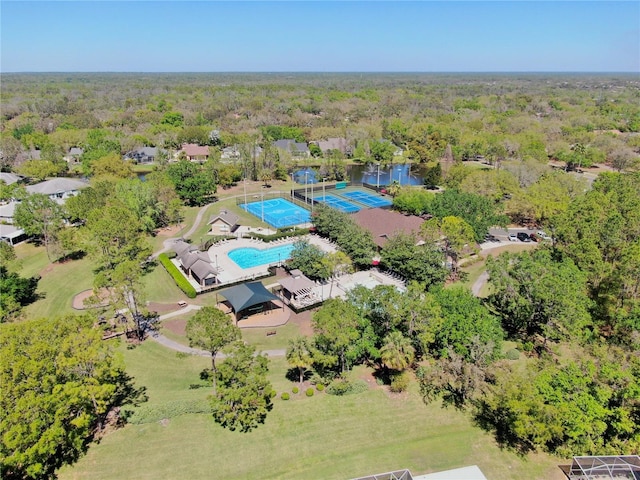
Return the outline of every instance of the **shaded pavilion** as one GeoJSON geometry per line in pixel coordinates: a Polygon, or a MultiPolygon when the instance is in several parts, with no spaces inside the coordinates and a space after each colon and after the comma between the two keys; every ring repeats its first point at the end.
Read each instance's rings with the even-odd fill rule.
{"type": "Polygon", "coordinates": [[[294,302],[300,299],[308,297],[312,294],[312,291],[315,286],[314,282],[307,277],[298,269],[290,270],[290,276],[280,279],[279,282],[283,291],[283,298],[290,303],[294,302]]]}
{"type": "Polygon", "coordinates": [[[272,300],[279,300],[279,297],[268,291],[262,283],[258,281],[241,284],[231,287],[220,293],[228,301],[231,306],[236,318],[236,323],[241,319],[253,314],[259,313],[265,310],[265,308],[270,309],[272,300]]]}

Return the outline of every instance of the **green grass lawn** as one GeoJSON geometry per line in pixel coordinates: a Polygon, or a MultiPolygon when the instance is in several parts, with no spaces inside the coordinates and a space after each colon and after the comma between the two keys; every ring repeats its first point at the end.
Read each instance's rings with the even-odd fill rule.
{"type": "Polygon", "coordinates": [[[24,311],[26,318],[36,318],[56,316],[76,312],[72,307],[72,301],[74,296],[82,291],[93,288],[93,262],[87,257],[77,260],[69,260],[62,263],[49,263],[44,247],[35,246],[29,243],[24,243],[17,246],[15,250],[21,265],[18,271],[20,275],[27,277],[40,274],[37,291],[40,297],[37,301],[25,307],[24,311]]]}
{"type": "Polygon", "coordinates": [[[148,301],[162,303],[175,303],[181,300],[188,300],[185,294],[177,286],[175,282],[162,265],[158,263],[152,271],[143,277],[144,290],[148,301]]]}
{"type": "MultiPolygon", "coordinates": [[[[523,458],[498,448],[491,436],[474,427],[466,415],[453,409],[443,409],[438,405],[424,406],[413,384],[411,392],[395,396],[378,387],[357,395],[337,397],[318,392],[310,398],[300,393],[287,402],[274,397],[274,406],[265,423],[250,433],[231,432],[218,426],[208,414],[187,414],[173,417],[166,421],[127,426],[107,435],[72,467],[64,467],[60,473],[60,479],[135,479],[208,478],[252,479],[282,478],[341,479],[407,467],[415,474],[477,464],[489,479],[537,479],[562,478],[554,460],[545,456],[523,458]]],[[[131,350],[122,349],[129,372],[139,385],[147,388],[148,404],[206,399],[208,388],[189,389],[189,385],[200,383],[199,372],[210,364],[207,357],[181,357],[151,341],[131,350]]],[[[288,391],[295,385],[283,377],[288,367],[282,357],[271,360],[271,381],[277,392],[288,391]]],[[[354,374],[365,374],[361,367],[354,374]]]]}

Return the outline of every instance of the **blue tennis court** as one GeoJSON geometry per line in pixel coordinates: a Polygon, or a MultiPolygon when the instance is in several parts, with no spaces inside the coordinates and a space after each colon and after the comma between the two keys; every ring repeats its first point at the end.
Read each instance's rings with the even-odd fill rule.
{"type": "Polygon", "coordinates": [[[341,211],[347,213],[354,213],[360,210],[360,207],[352,203],[346,201],[336,196],[332,195],[319,195],[314,197],[314,201],[315,200],[320,203],[323,203],[333,208],[341,211]]]}
{"type": "Polygon", "coordinates": [[[356,191],[344,192],[339,195],[346,197],[351,200],[356,201],[369,207],[379,207],[388,206],[392,205],[392,201],[388,199],[359,190],[356,191]]]}
{"type": "Polygon", "coordinates": [[[278,228],[286,227],[310,222],[310,212],[307,210],[287,200],[281,198],[269,199],[271,200],[259,201],[240,205],[240,207],[272,226],[278,228]]]}

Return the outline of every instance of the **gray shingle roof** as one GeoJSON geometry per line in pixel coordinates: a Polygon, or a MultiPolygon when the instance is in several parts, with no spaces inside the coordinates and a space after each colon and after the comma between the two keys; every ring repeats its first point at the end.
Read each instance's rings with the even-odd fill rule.
{"type": "Polygon", "coordinates": [[[0,181],[3,181],[6,185],[10,185],[19,181],[25,178],[21,176],[10,172],[0,172],[0,181]]]}
{"type": "Polygon", "coordinates": [[[217,219],[221,220],[231,227],[237,225],[239,220],[239,216],[226,210],[222,210],[219,214],[212,216],[208,223],[209,224],[213,224],[217,219]]]}
{"type": "Polygon", "coordinates": [[[78,180],[70,178],[54,178],[49,180],[32,185],[26,187],[27,192],[47,195],[51,195],[63,192],[69,192],[79,190],[88,187],[88,183],[78,180]]]}
{"type": "Polygon", "coordinates": [[[288,151],[293,152],[309,152],[308,144],[304,143],[295,142],[295,140],[291,139],[280,139],[282,140],[275,141],[273,145],[277,148],[288,151]]]}
{"type": "Polygon", "coordinates": [[[217,275],[217,271],[212,264],[201,260],[198,260],[191,268],[192,273],[196,275],[200,280],[208,278],[217,275]]]}

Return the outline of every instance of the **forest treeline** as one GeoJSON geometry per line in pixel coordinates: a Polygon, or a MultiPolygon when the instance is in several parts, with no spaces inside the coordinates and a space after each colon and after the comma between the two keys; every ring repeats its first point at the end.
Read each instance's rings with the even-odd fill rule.
{"type": "Polygon", "coordinates": [[[430,163],[449,153],[455,161],[482,157],[488,161],[514,160],[546,162],[550,157],[583,166],[607,162],[622,170],[631,165],[639,149],[640,113],[640,85],[634,75],[554,75],[532,74],[510,75],[378,74],[2,74],[2,160],[4,170],[13,167],[23,151],[36,148],[60,157],[70,149],[91,143],[90,133],[100,130],[120,154],[142,146],[174,148],[187,141],[215,146],[270,144],[265,127],[276,125],[297,128],[306,142],[335,137],[347,139],[353,157],[369,162],[373,156],[371,142],[386,138],[405,150],[403,160],[430,163]],[[213,139],[209,134],[212,129],[220,133],[213,139]]]}

